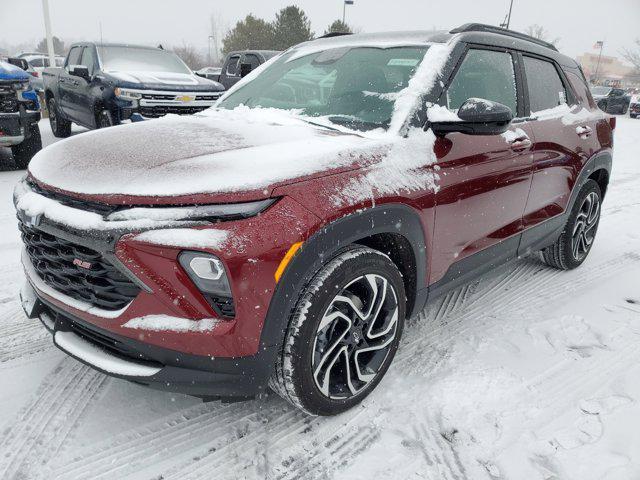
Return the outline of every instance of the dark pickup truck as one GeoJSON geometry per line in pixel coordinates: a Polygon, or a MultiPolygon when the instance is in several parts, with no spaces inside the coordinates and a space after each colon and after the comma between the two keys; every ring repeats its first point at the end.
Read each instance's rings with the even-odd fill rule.
{"type": "Polygon", "coordinates": [[[128,120],[133,121],[159,117],[169,114],[194,114],[206,109],[215,103],[224,90],[222,84],[196,76],[176,54],[159,48],[114,44],[79,43],[72,45],[62,68],[46,68],[43,73],[44,87],[51,127],[55,136],[66,137],[70,135],[72,122],[91,129],[112,126],[128,120]]]}
{"type": "Polygon", "coordinates": [[[203,71],[198,73],[202,77],[219,82],[225,89],[229,89],[243,77],[259,66],[275,56],[281,53],[280,51],[264,50],[247,50],[243,51],[236,51],[228,53],[223,64],[220,74],[203,71]]]}

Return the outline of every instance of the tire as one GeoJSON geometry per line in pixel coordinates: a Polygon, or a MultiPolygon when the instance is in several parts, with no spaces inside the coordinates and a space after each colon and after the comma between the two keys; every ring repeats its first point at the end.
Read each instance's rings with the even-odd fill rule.
{"type": "Polygon", "coordinates": [[[107,110],[102,110],[97,114],[96,119],[96,125],[98,129],[107,128],[115,125],[112,114],[107,110]]]}
{"type": "Polygon", "coordinates": [[[627,113],[629,106],[630,105],[624,105],[622,106],[622,110],[621,114],[624,115],[627,113]]]}
{"type": "Polygon", "coordinates": [[[630,114],[630,118],[634,119],[638,117],[637,116],[636,114],[630,114]]]}
{"type": "Polygon", "coordinates": [[[312,415],[335,415],[350,409],[364,399],[382,379],[394,357],[403,329],[406,311],[406,298],[402,276],[393,262],[381,252],[366,247],[352,246],[342,251],[325,264],[304,289],[291,316],[282,349],[277,360],[275,372],[270,380],[271,388],[293,405],[312,415]],[[350,304],[342,299],[351,299],[350,304]]]}
{"type": "Polygon", "coordinates": [[[60,116],[59,111],[57,107],[57,100],[53,97],[48,100],[47,105],[48,110],[49,114],[49,120],[52,131],[55,137],[60,138],[68,138],[71,134],[71,122],[64,119],[60,116]]]}
{"type": "Polygon", "coordinates": [[[555,243],[542,251],[543,260],[550,266],[564,270],[568,270],[576,268],[582,264],[590,252],[596,235],[600,217],[602,194],[599,186],[594,180],[588,180],[581,189],[562,233],[555,243]]]}
{"type": "Polygon", "coordinates": [[[15,164],[18,169],[25,169],[28,167],[29,163],[35,154],[42,149],[42,143],[41,136],[38,124],[32,124],[29,128],[29,137],[19,144],[12,147],[12,152],[15,164]]]}

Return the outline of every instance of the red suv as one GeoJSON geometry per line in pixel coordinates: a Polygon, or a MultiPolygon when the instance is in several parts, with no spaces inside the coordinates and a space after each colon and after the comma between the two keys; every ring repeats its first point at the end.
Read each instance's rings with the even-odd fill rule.
{"type": "Polygon", "coordinates": [[[452,31],[341,36],[319,39],[291,48],[247,76],[223,97],[215,109],[190,117],[171,117],[86,133],[49,146],[32,160],[27,178],[16,188],[15,201],[24,242],[23,262],[28,281],[21,294],[27,316],[40,319],[61,350],[102,372],[142,384],[206,398],[252,398],[270,386],[291,403],[311,414],[332,415],[354,406],[373,390],[388,369],[398,346],[406,318],[422,309],[427,301],[500,265],[537,251],[554,268],[571,269],[581,265],[592,247],[611,170],[614,120],[596,107],[578,64],[548,44],[515,32],[470,23],[452,31]]]}

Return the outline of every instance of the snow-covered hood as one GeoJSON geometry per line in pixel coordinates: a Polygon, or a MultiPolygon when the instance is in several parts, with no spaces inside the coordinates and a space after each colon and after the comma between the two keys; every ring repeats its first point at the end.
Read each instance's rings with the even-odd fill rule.
{"type": "Polygon", "coordinates": [[[184,73],[160,72],[140,72],[130,71],[124,72],[110,71],[106,73],[113,83],[121,87],[130,88],[165,89],[196,90],[206,90],[221,91],[225,89],[220,83],[205,79],[194,74],[184,73]]]}
{"type": "Polygon", "coordinates": [[[357,168],[387,143],[383,138],[366,138],[359,135],[336,132],[309,124],[291,115],[273,110],[239,108],[234,110],[209,110],[203,115],[188,117],[173,116],[84,133],[56,143],[39,152],[30,163],[29,174],[40,183],[68,193],[93,196],[137,197],[142,204],[154,197],[186,197],[197,194],[209,194],[229,201],[267,198],[275,187],[314,175],[330,173],[342,169],[357,168]]]}

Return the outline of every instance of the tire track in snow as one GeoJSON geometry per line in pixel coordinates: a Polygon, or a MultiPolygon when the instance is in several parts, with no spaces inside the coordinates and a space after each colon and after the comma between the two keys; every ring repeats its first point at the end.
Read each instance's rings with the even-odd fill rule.
{"type": "MultiPolygon", "coordinates": [[[[328,475],[336,471],[335,464],[345,464],[377,441],[379,434],[374,428],[353,426],[370,424],[374,416],[373,411],[366,414],[359,413],[345,425],[333,426],[325,419],[309,421],[279,400],[272,398],[246,404],[228,405],[210,404],[200,405],[179,413],[172,418],[118,436],[109,442],[104,442],[84,451],[71,462],[54,470],[54,477],[62,479],[82,478],[99,472],[103,479],[142,471],[153,473],[164,471],[163,478],[207,478],[213,470],[222,478],[244,472],[248,475],[256,468],[255,459],[263,455],[262,472],[272,478],[299,478],[328,475]],[[348,437],[353,441],[340,443],[345,460],[337,463],[331,455],[322,455],[339,439],[348,437]]],[[[408,328],[417,335],[434,324],[435,344],[430,344],[429,338],[418,338],[401,346],[396,364],[401,367],[409,361],[417,363],[414,351],[421,348],[420,358],[431,354],[435,346],[445,344],[471,327],[468,322],[487,310],[486,300],[491,300],[499,311],[507,311],[517,304],[524,292],[538,291],[537,303],[545,302],[547,294],[559,291],[558,279],[564,272],[552,270],[538,261],[529,259],[518,263],[508,271],[463,287],[447,295],[436,308],[435,313],[420,313],[417,324],[408,328]]],[[[429,441],[429,452],[440,460],[443,478],[465,478],[455,458],[455,451],[447,441],[432,436],[429,441]]],[[[640,260],[638,256],[619,258],[598,264],[592,264],[571,281],[575,287],[615,271],[627,260],[640,260]]],[[[524,308],[535,308],[531,303],[524,308]]]]}
{"type": "Polygon", "coordinates": [[[15,360],[55,348],[52,341],[51,336],[38,319],[27,319],[20,307],[16,304],[11,306],[10,310],[6,313],[7,317],[0,323],[0,364],[6,362],[15,360]]]}
{"type": "Polygon", "coordinates": [[[64,358],[56,368],[40,386],[31,401],[3,431],[0,446],[3,455],[0,459],[0,478],[31,478],[38,477],[37,472],[44,468],[49,460],[54,458],[70,433],[105,381],[107,377],[71,358],[64,358]]]}

